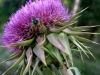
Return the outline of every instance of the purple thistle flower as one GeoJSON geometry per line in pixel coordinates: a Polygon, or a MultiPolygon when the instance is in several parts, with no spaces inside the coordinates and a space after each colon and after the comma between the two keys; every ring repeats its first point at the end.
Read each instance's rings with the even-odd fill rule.
{"type": "MultiPolygon", "coordinates": [[[[32,18],[35,17],[39,19],[40,23],[40,25],[44,25],[45,27],[49,28],[53,25],[51,23],[58,20],[61,22],[64,22],[69,20],[72,15],[72,12],[68,14],[68,9],[67,9],[62,5],[61,0],[36,0],[33,2],[30,0],[31,1],[27,2],[25,6],[21,6],[23,7],[20,9],[14,14],[10,17],[9,22],[8,21],[5,25],[4,33],[2,39],[3,39],[3,43],[6,47],[7,46],[11,44],[15,43],[25,40],[32,38],[30,36],[34,34],[35,32],[31,30],[32,22],[32,18]]],[[[8,50],[13,51],[15,51],[21,48],[19,47],[13,47],[8,50]]]]}

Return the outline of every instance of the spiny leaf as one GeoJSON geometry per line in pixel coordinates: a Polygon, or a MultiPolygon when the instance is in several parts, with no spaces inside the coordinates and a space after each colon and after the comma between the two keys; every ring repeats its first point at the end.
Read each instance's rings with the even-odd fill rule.
{"type": "Polygon", "coordinates": [[[72,69],[75,70],[75,75],[81,75],[79,71],[76,67],[71,67],[68,69],[72,69]]]}
{"type": "Polygon", "coordinates": [[[14,45],[17,46],[15,45],[20,46],[27,46],[31,44],[33,42],[34,38],[24,41],[22,41],[17,43],[11,44],[14,45]]]}
{"type": "Polygon", "coordinates": [[[26,53],[24,49],[23,53],[19,59],[7,70],[1,75],[4,75],[10,70],[17,66],[24,58],[25,57],[25,53],[26,53]]]}
{"type": "Polygon", "coordinates": [[[54,59],[56,59],[62,66],[63,64],[63,62],[60,54],[57,48],[52,45],[52,44],[49,43],[45,46],[49,49],[48,52],[54,59]]]}
{"type": "Polygon", "coordinates": [[[72,16],[68,21],[63,23],[63,25],[62,23],[63,27],[57,29],[53,28],[50,28],[50,31],[53,32],[59,32],[63,30],[69,26],[70,25],[74,24],[74,22],[73,24],[74,20],[78,18],[82,12],[88,8],[89,7],[86,8],[72,16]]]}
{"type": "Polygon", "coordinates": [[[18,53],[16,54],[11,57],[11,56],[7,59],[1,62],[0,63],[1,64],[7,61],[15,59],[21,56],[21,53],[18,53]]]}
{"type": "Polygon", "coordinates": [[[94,56],[86,46],[77,40],[78,42],[81,46],[81,48],[82,46],[85,51],[86,49],[88,53],[92,56],[93,56],[94,59],[96,59],[94,56]]]}
{"type": "Polygon", "coordinates": [[[100,33],[95,33],[87,32],[83,32],[71,31],[71,30],[67,28],[62,31],[66,33],[68,33],[66,34],[77,35],[90,34],[96,34],[94,35],[99,34],[100,36],[100,33]]]}
{"type": "Polygon", "coordinates": [[[82,47],[76,40],[74,36],[69,36],[69,38],[79,49],[80,47],[80,51],[81,49],[88,58],[89,58],[89,57],[85,51],[82,47]]]}
{"type": "Polygon", "coordinates": [[[84,26],[76,27],[70,28],[72,27],[68,28],[71,29],[73,31],[80,31],[90,28],[96,27],[100,26],[100,25],[95,25],[93,26],[84,26]]]}
{"type": "Polygon", "coordinates": [[[36,70],[37,71],[39,75],[43,75],[43,74],[39,67],[37,65],[36,70]]]}
{"type": "Polygon", "coordinates": [[[39,59],[37,57],[34,65],[33,63],[33,67],[32,74],[30,75],[33,75],[36,69],[39,62],[39,59]]]}
{"type": "Polygon", "coordinates": [[[54,33],[56,33],[60,32],[70,26],[76,23],[76,22],[76,21],[69,24],[59,28],[50,28],[50,31],[54,33]]]}
{"type": "Polygon", "coordinates": [[[78,16],[81,16],[79,15],[89,7],[86,8],[72,16],[68,21],[66,24],[66,25],[70,23],[75,20],[78,16]]]}
{"type": "Polygon", "coordinates": [[[27,61],[29,61],[30,57],[34,56],[33,55],[31,47],[29,47],[26,53],[27,61]]]}
{"type": "Polygon", "coordinates": [[[45,35],[41,35],[43,36],[38,36],[36,40],[36,41],[38,44],[39,45],[43,45],[46,39],[45,35]]]}
{"type": "Polygon", "coordinates": [[[37,55],[35,56],[39,57],[42,62],[46,65],[45,56],[43,49],[38,45],[37,45],[33,48],[33,52],[37,55]]]}
{"type": "Polygon", "coordinates": [[[19,50],[17,50],[11,54],[10,57],[14,56],[14,55],[19,53],[19,50]]]}
{"type": "Polygon", "coordinates": [[[76,39],[84,42],[89,42],[100,45],[99,43],[95,42],[85,38],[79,36],[75,36],[76,39]]]}
{"type": "Polygon", "coordinates": [[[79,47],[78,49],[82,60],[84,63],[84,60],[82,54],[82,49],[81,51],[79,47]]]}
{"type": "Polygon", "coordinates": [[[22,67],[20,74],[21,75],[22,75],[26,67],[25,59],[24,61],[22,67]]]}
{"type": "Polygon", "coordinates": [[[64,45],[62,43],[58,37],[58,35],[53,33],[52,33],[48,35],[47,34],[47,38],[51,44],[52,44],[59,49],[65,52],[66,52],[64,45]]]}
{"type": "Polygon", "coordinates": [[[21,64],[17,70],[14,75],[16,75],[22,66],[21,64]]]}
{"type": "MultiPolygon", "coordinates": [[[[50,50],[43,46],[41,46],[42,49],[52,57],[55,58],[54,56],[50,51],[50,50]]],[[[48,46],[48,45],[49,44],[45,45],[48,46]]],[[[51,48],[50,47],[50,49],[51,49],[51,48]]]]}
{"type": "Polygon", "coordinates": [[[24,75],[25,75],[29,69],[32,63],[32,59],[33,53],[32,55],[32,50],[33,49],[29,48],[26,53],[27,59],[28,62],[26,67],[23,73],[21,74],[24,75]]]}
{"type": "Polygon", "coordinates": [[[69,43],[68,37],[65,33],[61,33],[60,32],[59,37],[66,50],[67,54],[69,57],[71,61],[72,65],[73,65],[72,55],[69,43]]]}
{"type": "Polygon", "coordinates": [[[56,75],[48,68],[43,68],[43,71],[44,75],[56,75]]]}
{"type": "Polygon", "coordinates": [[[6,48],[10,46],[8,46],[0,46],[2,48],[6,48]]]}
{"type": "MultiPolygon", "coordinates": [[[[84,60],[82,54],[82,50],[81,52],[80,48],[76,49],[71,49],[72,51],[76,51],[80,53],[82,61],[84,62],[84,60]]],[[[86,52],[88,53],[87,50],[86,52]]]]}
{"type": "Polygon", "coordinates": [[[49,51],[55,56],[55,58],[59,61],[60,65],[62,65],[63,67],[64,64],[62,60],[62,58],[57,48],[53,47],[54,48],[49,51]]]}
{"type": "Polygon", "coordinates": [[[32,73],[32,68],[30,67],[29,71],[29,75],[33,74],[32,73]]]}
{"type": "Polygon", "coordinates": [[[61,75],[59,71],[60,70],[56,70],[58,69],[52,64],[51,66],[52,70],[55,74],[56,75],[61,75]]]}
{"type": "Polygon", "coordinates": [[[61,53],[67,64],[68,64],[68,62],[66,54],[63,52],[61,52],[61,53]]]}
{"type": "Polygon", "coordinates": [[[12,60],[21,56],[22,52],[20,51],[14,55],[9,57],[9,59],[7,59],[7,61],[12,60]]]}
{"type": "Polygon", "coordinates": [[[33,42],[34,38],[27,40],[15,43],[11,44],[7,46],[0,46],[0,47],[9,48],[19,46],[27,46],[31,44],[33,42]]]}

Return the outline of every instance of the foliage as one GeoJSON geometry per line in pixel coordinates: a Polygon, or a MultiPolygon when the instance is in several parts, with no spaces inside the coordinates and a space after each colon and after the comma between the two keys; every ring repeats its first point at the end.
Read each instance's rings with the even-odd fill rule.
{"type": "Polygon", "coordinates": [[[7,17],[12,16],[10,15],[22,6],[20,5],[22,5],[27,1],[23,0],[0,0],[0,27],[1,25],[0,29],[0,33],[1,32],[3,28],[1,28],[3,25],[9,18],[7,17]]]}

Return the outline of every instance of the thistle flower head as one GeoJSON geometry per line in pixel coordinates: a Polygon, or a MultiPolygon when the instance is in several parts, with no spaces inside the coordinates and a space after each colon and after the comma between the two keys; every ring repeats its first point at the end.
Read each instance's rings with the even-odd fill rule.
{"type": "MultiPolygon", "coordinates": [[[[35,73],[38,75],[42,75],[50,73],[50,75],[61,75],[70,74],[68,73],[70,69],[68,69],[70,67],[69,63],[71,63],[73,66],[72,52],[70,51],[77,51],[81,53],[82,51],[88,58],[88,54],[90,54],[93,56],[92,54],[84,44],[80,42],[80,40],[87,41],[94,43],[96,43],[89,40],[78,36],[78,34],[92,34],[94,33],[85,32],[81,32],[84,30],[91,27],[95,27],[96,26],[92,26],[74,27],[70,26],[77,22],[75,21],[85,9],[73,15],[73,13],[72,12],[68,13],[68,8],[66,8],[62,5],[61,0],[36,0],[33,2],[30,0],[28,2],[14,14],[10,17],[9,22],[6,23],[5,26],[3,37],[3,43],[9,50],[14,52],[6,61],[18,58],[18,60],[6,71],[1,75],[5,75],[7,72],[21,63],[21,61],[24,60],[22,64],[21,64],[22,70],[20,74],[21,75],[25,75],[28,70],[30,75],[34,75],[35,73]],[[56,70],[59,69],[60,71],[60,72],[56,70]],[[43,64],[41,63],[38,62],[43,62],[43,64]],[[66,64],[67,68],[65,66],[66,64]],[[46,65],[47,67],[47,68],[45,67],[46,65]]],[[[71,68],[71,69],[75,69],[76,71],[76,68],[71,68]]],[[[69,75],[73,75],[72,73],[69,75]]],[[[4,60],[2,63],[5,62],[4,60]]]]}
{"type": "MultiPolygon", "coordinates": [[[[4,32],[4,34],[2,38],[3,38],[3,43],[5,46],[15,43],[26,40],[30,39],[37,33],[41,33],[41,30],[39,30],[42,25],[46,27],[48,29],[52,27],[54,22],[57,21],[59,21],[61,23],[69,20],[72,15],[72,12],[68,14],[68,8],[66,8],[62,5],[61,0],[35,0],[33,3],[31,0],[24,5],[26,6],[23,6],[15,13],[10,17],[9,22],[8,21],[5,25],[4,32]],[[36,25],[35,28],[32,22],[32,20],[35,18],[39,20],[39,24],[36,28],[36,25]],[[33,25],[33,27],[31,26],[33,25]]],[[[13,51],[15,51],[21,48],[19,47],[12,47],[8,50],[13,51]]]]}

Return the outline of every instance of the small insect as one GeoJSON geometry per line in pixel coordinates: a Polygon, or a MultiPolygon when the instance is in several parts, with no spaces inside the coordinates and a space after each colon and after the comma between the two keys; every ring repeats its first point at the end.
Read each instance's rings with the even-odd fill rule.
{"type": "Polygon", "coordinates": [[[40,23],[41,22],[37,19],[39,18],[33,17],[32,19],[32,23],[34,26],[38,26],[40,23]]]}
{"type": "Polygon", "coordinates": [[[33,17],[31,21],[31,29],[32,35],[35,34],[37,34],[39,29],[40,23],[39,19],[35,17],[33,17]]]}

